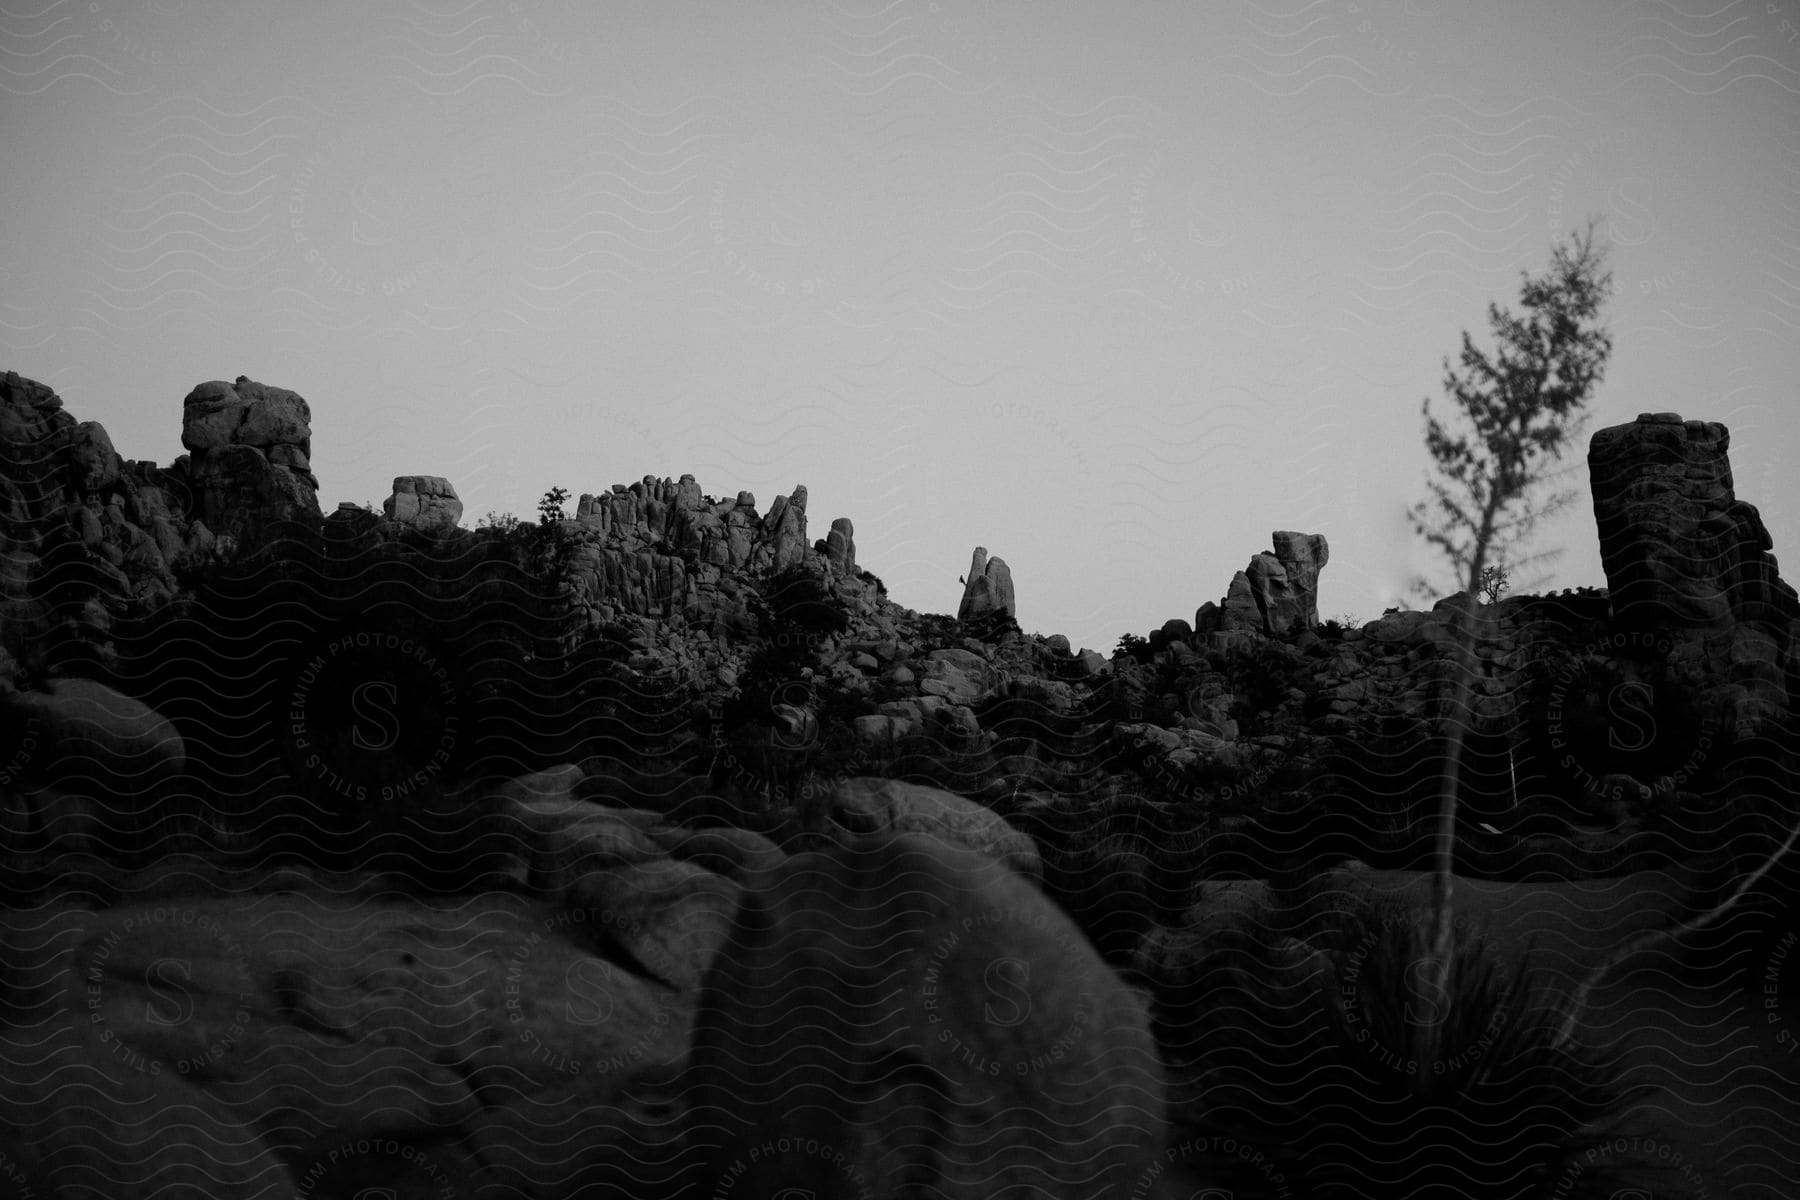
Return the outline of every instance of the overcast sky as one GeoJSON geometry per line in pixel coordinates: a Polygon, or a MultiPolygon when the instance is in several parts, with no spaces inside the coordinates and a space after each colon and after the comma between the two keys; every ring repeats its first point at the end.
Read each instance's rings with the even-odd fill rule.
{"type": "MultiPolygon", "coordinates": [[[[1425,490],[1420,400],[1440,393],[1443,357],[1592,213],[1615,248],[1614,358],[1593,406],[1593,429],[1657,410],[1728,423],[1739,496],[1760,506],[1784,561],[1800,558],[1800,0],[1621,0],[1617,2],[894,0],[752,4],[603,0],[432,0],[416,3],[237,0],[0,0],[0,365],[53,384],[77,417],[103,421],[124,456],[168,462],[180,453],[180,400],[199,381],[243,375],[299,391],[311,404],[321,503],[382,501],[397,473],[446,475],[464,498],[467,527],[490,509],[532,515],[539,494],[691,472],[709,494],[810,492],[811,536],[851,516],[861,560],[910,608],[953,612],[977,543],[1011,564],[1023,626],[1103,649],[1217,598],[1277,528],[1328,535],[1321,612],[1377,616],[1429,560],[1403,513],[1425,490]]],[[[1538,544],[1567,548],[1548,587],[1603,584],[1585,483],[1585,437],[1572,459],[1582,499],[1538,544]]]]}

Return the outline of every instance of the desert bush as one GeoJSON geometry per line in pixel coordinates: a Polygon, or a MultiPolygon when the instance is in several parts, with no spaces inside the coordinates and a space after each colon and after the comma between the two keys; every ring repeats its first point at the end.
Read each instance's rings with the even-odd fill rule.
{"type": "Polygon", "coordinates": [[[848,616],[822,580],[805,567],[797,565],[772,576],[762,588],[762,595],[776,631],[795,632],[811,638],[843,632],[848,626],[848,616]]]}
{"type": "Polygon", "coordinates": [[[1138,663],[1150,663],[1154,657],[1154,652],[1146,638],[1128,632],[1120,636],[1112,658],[1127,657],[1138,663]]]}
{"type": "MultiPolygon", "coordinates": [[[[1650,1088],[1626,1086],[1617,1057],[1581,1043],[1558,1040],[1567,1005],[1528,972],[1504,969],[1478,932],[1462,931],[1448,965],[1448,1004],[1438,1026],[1440,1054],[1427,1064],[1409,1059],[1423,998],[1416,972],[1428,950],[1428,914],[1324,889],[1283,908],[1255,907],[1219,937],[1195,968],[1157,985],[1158,1021],[1179,1079],[1175,1094],[1189,1098],[1177,1121],[1189,1135],[1239,1139],[1281,1162],[1292,1193],[1321,1198],[1442,1195],[1520,1198],[1544,1195],[1603,1196],[1620,1186],[1615,1159],[1584,1160],[1650,1088]]],[[[1276,1194],[1266,1176],[1224,1158],[1218,1182],[1244,1198],[1276,1194]]]]}

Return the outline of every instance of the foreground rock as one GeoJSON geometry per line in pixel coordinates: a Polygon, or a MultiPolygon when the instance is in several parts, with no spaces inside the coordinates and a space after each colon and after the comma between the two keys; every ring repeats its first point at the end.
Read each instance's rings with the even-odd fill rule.
{"type": "Polygon", "coordinates": [[[1155,1172],[1163,1136],[1163,1079],[1142,1000],[1101,961],[1072,922],[1030,884],[981,856],[908,834],[794,857],[747,897],[702,989],[689,1070],[691,1150],[701,1162],[698,1194],[775,1195],[785,1186],[824,1196],[983,1198],[1009,1194],[1123,1200],[1155,1172]]]}
{"type": "Polygon", "coordinates": [[[0,1178],[9,1197],[240,1197],[244,1200],[289,1200],[301,1194],[293,1177],[267,1145],[250,1117],[172,1073],[149,1073],[105,1054],[84,1053],[70,1032],[36,1037],[15,1031],[0,1039],[0,1146],[5,1146],[0,1178]]]}
{"type": "Polygon", "coordinates": [[[6,849],[54,847],[84,852],[95,839],[126,848],[143,838],[157,817],[156,804],[164,791],[186,768],[185,740],[169,720],[139,701],[95,680],[65,678],[49,680],[43,689],[0,693],[0,796],[8,812],[6,849]]]}
{"type": "Polygon", "coordinates": [[[926,836],[959,850],[972,850],[1031,879],[1042,881],[1043,863],[1035,842],[986,806],[939,788],[897,780],[874,778],[853,778],[841,782],[828,799],[828,817],[842,827],[864,834],[913,834],[926,836]]]}

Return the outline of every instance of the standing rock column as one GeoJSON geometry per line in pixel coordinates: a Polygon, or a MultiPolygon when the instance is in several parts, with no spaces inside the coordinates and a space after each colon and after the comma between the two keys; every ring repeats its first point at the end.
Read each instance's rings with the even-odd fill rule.
{"type": "Polygon", "coordinates": [[[1273,553],[1264,551],[1254,556],[1245,570],[1236,573],[1220,606],[1204,605],[1196,612],[1195,629],[1203,634],[1218,631],[1251,631],[1282,637],[1318,626],[1317,597],[1319,573],[1330,557],[1325,535],[1278,531],[1272,535],[1273,553]]]}
{"type": "Polygon", "coordinates": [[[1684,421],[1676,413],[1642,414],[1634,422],[1598,430],[1591,439],[1588,460],[1602,562],[1616,619],[1627,628],[1726,629],[1734,620],[1784,623],[1800,615],[1794,589],[1779,578],[1770,539],[1755,506],[1735,499],[1729,456],[1729,431],[1720,422],[1684,421]]]}
{"type": "Polygon", "coordinates": [[[990,558],[985,547],[978,547],[974,551],[970,569],[965,579],[965,590],[958,609],[958,621],[968,621],[998,614],[1016,617],[1014,588],[1009,569],[1004,561],[997,557],[990,558]]]}
{"type": "Polygon", "coordinates": [[[255,542],[270,525],[289,519],[316,524],[323,519],[317,500],[318,482],[310,467],[310,408],[298,394],[239,376],[235,383],[214,381],[197,385],[184,400],[182,444],[191,453],[190,472],[197,516],[212,533],[255,542]]]}

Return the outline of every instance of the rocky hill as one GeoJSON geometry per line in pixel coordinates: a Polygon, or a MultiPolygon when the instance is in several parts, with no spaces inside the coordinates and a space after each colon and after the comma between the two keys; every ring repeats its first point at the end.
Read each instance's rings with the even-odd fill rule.
{"type": "MultiPolygon", "coordinates": [[[[272,1194],[332,1165],[335,1143],[391,1136],[420,1154],[382,1166],[361,1151],[354,1179],[471,1178],[501,1194],[568,1195],[538,1177],[546,1162],[599,1175],[670,1149],[652,1083],[682,1063],[705,969],[727,938],[743,887],[799,849],[884,830],[926,832],[1036,882],[1113,968],[1152,990],[1184,952],[1183,922],[1209,880],[1308,880],[1353,859],[1377,867],[1422,866],[1458,672],[1472,677],[1458,871],[1495,880],[1578,879],[1701,859],[1729,865],[1766,848],[1792,821],[1800,601],[1778,573],[1758,510],[1734,494],[1724,426],[1658,413],[1594,434],[1588,459],[1607,587],[1486,604],[1472,651],[1450,635],[1450,602],[1346,628],[1318,620],[1316,588],[1330,555],[1323,536],[1279,530],[1214,600],[1107,655],[1018,629],[1006,563],[976,547],[955,617],[906,610],[859,561],[848,517],[811,541],[804,486],[760,511],[750,493],[715,500],[689,475],[580,495],[573,516],[465,530],[454,486],[438,476],[399,476],[383,511],[319,509],[307,402],[246,378],[200,384],[183,401],[183,456],[167,466],[121,459],[101,425],[77,421],[41,383],[0,377],[0,809],[15,1027],[45,1023],[100,1083],[114,1051],[174,1067],[114,1100],[144,1112],[80,1110],[123,1129],[180,1099],[223,1137],[269,1070],[299,1079],[231,1166],[272,1194]],[[219,1020],[166,1033],[137,947],[92,964],[149,904],[215,922],[203,1001],[219,1020]],[[549,1004],[521,1007],[521,971],[552,996],[584,961],[615,971],[621,1015],[601,1036],[549,1004]],[[109,979],[110,1051],[59,1023],[89,967],[109,979]],[[393,1053],[392,1075],[352,1088],[334,1072],[393,1053]],[[604,1109],[613,1133],[558,1151],[604,1109]],[[494,978],[456,973],[475,950],[494,978]]],[[[54,1087],[25,1073],[0,1098],[22,1129],[41,1127],[54,1087]]],[[[48,1135],[7,1150],[52,1175],[91,1152],[48,1135]]],[[[146,1151],[142,1172],[220,1169],[146,1151]]]]}

